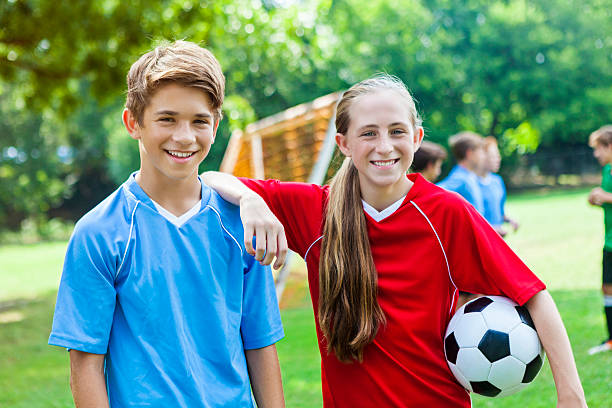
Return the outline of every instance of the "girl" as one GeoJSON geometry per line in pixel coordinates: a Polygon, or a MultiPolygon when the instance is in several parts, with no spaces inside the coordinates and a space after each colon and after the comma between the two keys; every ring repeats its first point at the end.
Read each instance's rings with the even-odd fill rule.
{"type": "Polygon", "coordinates": [[[470,396],[455,380],[446,363],[443,346],[445,329],[453,313],[458,290],[506,296],[528,307],[548,356],[557,387],[558,407],[586,406],[567,335],[555,306],[543,283],[527,268],[479,214],[458,195],[444,191],[416,174],[405,175],[423,138],[423,129],[412,98],[401,81],[387,75],[380,75],[355,85],[345,92],[336,109],[337,146],[346,157],[341,168],[328,186],[242,179],[242,184],[230,175],[205,173],[204,180],[228,200],[240,205],[245,229],[245,246],[254,254],[251,241],[254,234],[257,238],[256,259],[269,264],[276,253],[283,260],[286,245],[275,221],[277,217],[287,233],[288,246],[304,258],[308,268],[309,287],[315,312],[316,328],[321,357],[323,399],[325,407],[470,407],[470,396]]]}

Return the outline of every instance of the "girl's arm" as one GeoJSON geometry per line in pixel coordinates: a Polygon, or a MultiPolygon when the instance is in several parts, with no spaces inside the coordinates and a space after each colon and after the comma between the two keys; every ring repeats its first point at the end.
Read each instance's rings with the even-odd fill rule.
{"type": "Polygon", "coordinates": [[[558,400],[557,407],[587,407],[583,390],[574,360],[570,342],[560,316],[553,299],[546,290],[541,290],[525,304],[533,320],[544,349],[548,357],[556,387],[558,400]]]}
{"type": "Polygon", "coordinates": [[[70,379],[70,384],[76,408],[108,408],[109,406],[104,373],[104,355],[94,354],[84,352],[72,349],[70,352],[70,366],[71,370],[70,379]]]}
{"type": "Polygon", "coordinates": [[[202,174],[201,179],[224,199],[232,204],[240,206],[240,214],[244,228],[244,245],[247,252],[255,257],[255,259],[265,265],[270,265],[276,255],[275,269],[280,268],[284,263],[287,255],[288,247],[285,232],[283,226],[262,198],[242,183],[234,175],[210,171],[202,174]],[[251,241],[256,237],[256,244],[254,249],[251,241]]]}
{"type": "Polygon", "coordinates": [[[284,408],[285,404],[281,378],[281,374],[275,344],[259,349],[245,350],[248,370],[254,396],[258,407],[263,408],[284,408]]]}

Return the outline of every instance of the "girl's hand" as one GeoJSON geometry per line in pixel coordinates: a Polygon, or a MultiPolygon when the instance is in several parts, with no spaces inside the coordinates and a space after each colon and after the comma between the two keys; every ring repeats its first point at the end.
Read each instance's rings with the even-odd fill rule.
{"type": "Polygon", "coordinates": [[[244,194],[240,200],[240,214],[244,228],[244,244],[248,253],[252,255],[263,265],[270,265],[276,256],[276,261],[273,266],[276,270],[282,267],[286,260],[288,248],[286,237],[283,226],[264,201],[260,196],[253,192],[249,192],[248,194],[244,194]],[[255,237],[255,248],[253,248],[253,237],[255,237]]]}

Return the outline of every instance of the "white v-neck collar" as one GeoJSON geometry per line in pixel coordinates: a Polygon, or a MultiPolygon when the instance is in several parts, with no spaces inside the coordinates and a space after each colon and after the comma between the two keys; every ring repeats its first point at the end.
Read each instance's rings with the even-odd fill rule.
{"type": "Polygon", "coordinates": [[[377,210],[362,199],[362,204],[365,212],[372,218],[376,221],[379,222],[386,218],[392,214],[400,207],[404,200],[406,196],[404,196],[386,208],[379,212],[377,210]]]}
{"type": "Polygon", "coordinates": [[[186,212],[180,216],[176,216],[164,208],[158,203],[151,199],[156,208],[160,215],[161,215],[177,227],[180,227],[191,218],[198,213],[201,207],[202,200],[201,199],[190,209],[186,212]]]}

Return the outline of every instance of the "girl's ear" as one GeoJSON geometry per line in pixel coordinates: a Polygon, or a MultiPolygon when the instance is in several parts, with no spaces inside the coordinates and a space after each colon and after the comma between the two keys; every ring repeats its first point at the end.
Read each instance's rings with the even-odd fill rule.
{"type": "Polygon", "coordinates": [[[126,129],[130,135],[134,139],[140,139],[140,135],[138,131],[139,127],[138,123],[136,119],[130,110],[126,108],[123,112],[122,117],[123,122],[126,129]]]}
{"type": "Polygon", "coordinates": [[[337,133],[335,137],[336,142],[339,148],[343,154],[347,157],[351,157],[351,151],[349,146],[348,145],[346,136],[340,133],[337,133]]]}
{"type": "Polygon", "coordinates": [[[424,131],[423,127],[419,126],[416,130],[414,134],[414,137],[415,151],[419,148],[423,140],[424,136],[424,131]]]}

